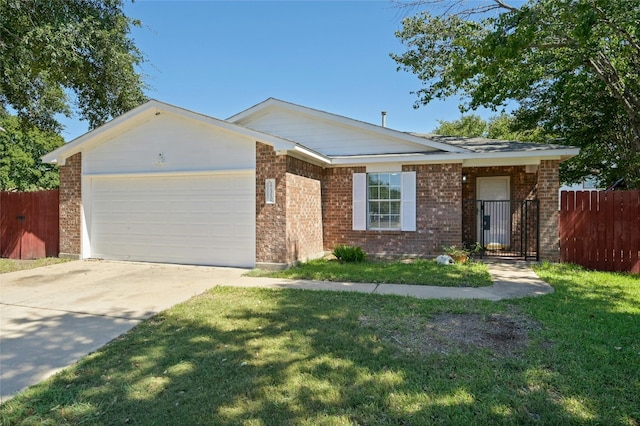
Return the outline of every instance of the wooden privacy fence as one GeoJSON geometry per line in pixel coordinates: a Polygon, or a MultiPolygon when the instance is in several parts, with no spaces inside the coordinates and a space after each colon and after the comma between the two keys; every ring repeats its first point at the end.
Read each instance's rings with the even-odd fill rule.
{"type": "Polygon", "coordinates": [[[609,271],[621,271],[640,273],[640,191],[562,191],[561,200],[559,226],[560,235],[561,261],[579,264],[590,269],[609,271]]]}
{"type": "Polygon", "coordinates": [[[34,192],[0,192],[0,257],[16,259],[32,259],[59,255],[59,190],[53,190],[34,192]]]}

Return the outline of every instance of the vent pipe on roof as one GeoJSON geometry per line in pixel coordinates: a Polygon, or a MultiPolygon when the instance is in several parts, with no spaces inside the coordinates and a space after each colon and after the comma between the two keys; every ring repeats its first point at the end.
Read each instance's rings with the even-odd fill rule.
{"type": "Polygon", "coordinates": [[[382,127],[386,127],[386,116],[387,112],[385,111],[381,111],[381,119],[382,117],[381,125],[382,127]]]}

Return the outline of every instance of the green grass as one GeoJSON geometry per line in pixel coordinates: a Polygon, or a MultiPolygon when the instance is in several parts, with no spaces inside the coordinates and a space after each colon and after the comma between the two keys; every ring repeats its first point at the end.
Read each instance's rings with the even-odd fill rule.
{"type": "Polygon", "coordinates": [[[434,260],[416,260],[410,263],[399,261],[367,261],[359,263],[341,263],[337,261],[319,259],[303,263],[283,271],[272,271],[254,270],[246,274],[251,276],[345,282],[406,284],[444,286],[449,287],[479,287],[493,285],[485,264],[478,262],[468,262],[464,264],[444,265],[437,264],[434,260]]]}
{"type": "Polygon", "coordinates": [[[50,257],[48,258],[44,258],[32,260],[16,260],[10,259],[0,258],[0,274],[5,273],[28,269],[31,269],[69,261],[71,259],[58,258],[54,258],[50,257]]]}
{"type": "Polygon", "coordinates": [[[500,302],[420,300],[402,297],[352,293],[230,288],[219,287],[162,313],[50,379],[23,392],[0,407],[1,425],[80,424],[102,425],[121,424],[156,425],[175,424],[287,425],[561,424],[637,425],[640,419],[640,278],[618,274],[587,272],[569,265],[540,265],[535,270],[556,288],[555,294],[500,302]],[[471,335],[450,333],[457,320],[465,318],[488,324],[485,340],[493,335],[492,346],[475,345],[471,335]],[[490,319],[498,316],[513,320],[527,333],[526,341],[502,340],[504,334],[492,334],[490,319]],[[440,328],[440,337],[431,327],[443,318],[452,318],[440,328]],[[456,346],[454,337],[471,344],[456,346]]]}

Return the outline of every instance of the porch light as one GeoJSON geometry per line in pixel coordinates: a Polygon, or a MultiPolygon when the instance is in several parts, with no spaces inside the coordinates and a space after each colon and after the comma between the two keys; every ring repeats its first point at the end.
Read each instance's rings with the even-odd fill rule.
{"type": "Polygon", "coordinates": [[[462,177],[462,181],[463,185],[465,182],[466,184],[468,180],[468,176],[465,174],[463,174],[462,177]]]}

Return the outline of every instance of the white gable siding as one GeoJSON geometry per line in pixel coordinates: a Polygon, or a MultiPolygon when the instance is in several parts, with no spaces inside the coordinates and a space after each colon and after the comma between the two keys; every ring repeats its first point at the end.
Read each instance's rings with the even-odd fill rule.
{"type": "Polygon", "coordinates": [[[394,138],[388,137],[361,129],[333,122],[319,120],[302,114],[273,108],[267,114],[251,117],[236,123],[256,130],[293,140],[309,148],[327,155],[349,155],[422,152],[433,150],[431,148],[394,138]]]}
{"type": "Polygon", "coordinates": [[[84,174],[139,173],[155,173],[185,171],[255,169],[255,142],[215,127],[163,113],[140,125],[107,141],[84,153],[84,174]]]}

